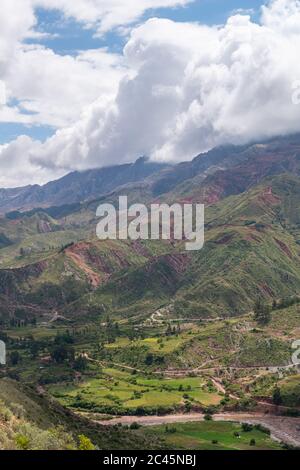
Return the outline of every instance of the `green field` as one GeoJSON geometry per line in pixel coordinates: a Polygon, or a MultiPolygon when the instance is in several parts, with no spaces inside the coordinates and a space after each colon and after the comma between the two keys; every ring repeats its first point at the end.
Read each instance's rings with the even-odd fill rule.
{"type": "Polygon", "coordinates": [[[63,404],[78,409],[96,411],[101,411],[101,408],[106,406],[111,407],[122,413],[125,410],[135,410],[139,408],[152,409],[163,407],[167,408],[172,407],[184,406],[187,401],[194,405],[203,406],[218,405],[223,397],[215,389],[202,378],[171,379],[149,378],[141,375],[135,375],[115,369],[104,369],[99,376],[84,380],[78,384],[50,385],[49,392],[63,404]]]}
{"type": "MultiPolygon", "coordinates": [[[[195,335],[199,334],[199,330],[195,329],[180,334],[172,337],[167,337],[163,338],[157,337],[151,337],[140,340],[134,342],[134,345],[138,347],[145,347],[152,353],[163,353],[168,354],[173,352],[177,350],[191,340],[195,335]]],[[[115,343],[109,344],[106,347],[109,349],[115,349],[127,347],[133,344],[128,338],[119,338],[115,343]]]]}
{"type": "Polygon", "coordinates": [[[156,426],[147,430],[149,436],[157,435],[163,439],[168,449],[180,450],[184,449],[199,450],[282,450],[281,445],[271,439],[267,433],[255,428],[248,432],[243,432],[241,425],[228,422],[211,422],[200,422],[169,425],[167,426],[156,426]]]}

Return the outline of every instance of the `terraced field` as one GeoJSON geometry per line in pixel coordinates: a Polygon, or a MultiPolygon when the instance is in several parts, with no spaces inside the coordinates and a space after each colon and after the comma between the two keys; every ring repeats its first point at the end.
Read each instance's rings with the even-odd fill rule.
{"type": "Polygon", "coordinates": [[[77,385],[72,384],[66,385],[53,385],[48,388],[49,392],[63,404],[72,408],[97,412],[105,412],[105,407],[114,409],[116,413],[133,412],[140,409],[145,409],[146,413],[161,407],[168,408],[184,407],[185,403],[192,402],[194,406],[204,406],[218,405],[223,397],[211,383],[204,379],[196,377],[177,379],[155,378],[151,378],[141,375],[133,375],[128,372],[110,368],[111,369],[103,369],[102,373],[91,379],[86,379],[77,385]]]}

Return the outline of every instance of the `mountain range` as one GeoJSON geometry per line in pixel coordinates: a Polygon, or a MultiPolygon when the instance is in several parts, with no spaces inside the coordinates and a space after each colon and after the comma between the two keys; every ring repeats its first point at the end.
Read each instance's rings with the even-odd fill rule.
{"type": "Polygon", "coordinates": [[[141,180],[163,169],[166,165],[150,162],[142,156],[133,164],[128,164],[112,167],[71,173],[56,181],[50,182],[43,186],[36,185],[10,189],[0,189],[0,211],[3,213],[13,210],[29,210],[37,207],[44,208],[52,206],[58,206],[82,202],[105,194],[113,190],[117,187],[123,185],[141,180]]]}
{"type": "MultiPolygon", "coordinates": [[[[9,360],[7,370],[0,369],[0,392],[7,414],[13,414],[9,422],[0,421],[12,440],[0,445],[19,446],[20,429],[30,430],[31,447],[40,433],[43,448],[51,444],[51,426],[63,425],[65,430],[54,445],[80,447],[81,431],[95,444],[126,448],[143,447],[146,437],[145,431],[95,427],[96,414],[156,414],[209,409],[250,409],[262,400],[272,401],[275,387],[280,386],[281,402],[292,408],[299,405],[299,376],[290,372],[291,344],[299,337],[300,259],[300,134],[247,145],[219,147],[181,164],[164,165],[141,158],[132,164],[73,173],[46,185],[0,190],[0,338],[8,344],[9,360]],[[99,240],[96,236],[96,208],[103,202],[117,203],[119,195],[127,195],[130,203],[203,203],[205,207],[205,243],[202,251],[186,252],[184,241],[118,240],[99,240]],[[266,323],[260,323],[253,314],[259,304],[269,313],[266,323]],[[25,398],[26,403],[20,419],[19,405],[25,398]],[[18,407],[8,405],[12,394],[18,407]],[[75,414],[80,411],[80,423],[75,414]]],[[[151,437],[150,447],[164,445],[151,437]]]]}
{"type": "Polygon", "coordinates": [[[1,315],[3,319],[9,315],[52,317],[54,309],[66,318],[76,318],[77,312],[85,312],[89,317],[99,310],[130,316],[142,308],[148,315],[162,305],[170,305],[179,316],[203,317],[212,316],[230,316],[249,311],[257,297],[271,302],[275,299],[300,293],[300,216],[298,210],[300,202],[300,136],[296,135],[248,145],[221,147],[196,157],[193,161],[174,165],[160,165],[141,158],[136,163],[72,174],[41,187],[37,186],[1,191],[1,211],[6,212],[0,219],[0,275],[1,315]],[[134,242],[100,241],[95,236],[96,208],[100,201],[114,201],[119,194],[127,194],[131,202],[200,202],[206,204],[206,242],[203,250],[188,255],[180,243],[141,241],[134,242]]]}

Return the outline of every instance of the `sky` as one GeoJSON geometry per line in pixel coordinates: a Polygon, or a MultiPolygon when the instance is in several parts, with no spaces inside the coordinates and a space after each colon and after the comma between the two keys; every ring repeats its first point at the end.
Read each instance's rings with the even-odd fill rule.
{"type": "Polygon", "coordinates": [[[300,131],[300,107],[292,102],[293,87],[300,79],[300,63],[298,56],[300,41],[300,0],[75,0],[1,0],[0,33],[0,187],[13,187],[36,183],[42,184],[74,170],[82,170],[133,161],[143,154],[154,160],[176,162],[192,159],[196,155],[218,145],[229,143],[239,143],[300,131]]]}

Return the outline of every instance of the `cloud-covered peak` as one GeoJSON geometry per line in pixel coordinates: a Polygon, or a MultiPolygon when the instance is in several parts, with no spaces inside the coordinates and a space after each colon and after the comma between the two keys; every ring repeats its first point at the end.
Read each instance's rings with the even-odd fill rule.
{"type": "MultiPolygon", "coordinates": [[[[300,79],[300,65],[298,58],[300,43],[299,0],[274,0],[263,8],[260,23],[253,22],[248,14],[233,14],[223,26],[208,26],[197,23],[180,23],[169,19],[153,18],[132,29],[122,55],[115,55],[105,51],[89,51],[75,57],[50,59],[50,51],[32,49],[39,58],[34,61],[33,75],[42,78],[43,87],[47,84],[48,72],[44,75],[39,69],[38,60],[42,60],[44,54],[49,54],[49,60],[44,60],[43,70],[52,63],[51,68],[62,71],[52,75],[55,93],[46,99],[54,105],[41,107],[45,120],[54,118],[59,101],[77,117],[68,125],[61,125],[55,135],[42,144],[26,141],[26,149],[19,161],[40,180],[74,169],[83,169],[135,160],[141,154],[161,161],[177,161],[190,159],[200,152],[224,143],[242,143],[252,140],[300,131],[300,107],[292,103],[293,82],[300,79]],[[69,90],[63,91],[66,84],[62,74],[65,69],[69,90]],[[83,94],[79,91],[85,81],[89,84],[83,94]],[[52,115],[47,116],[47,109],[53,109],[52,115]],[[77,95],[72,109],[72,95],[77,95]]],[[[4,171],[9,172],[10,145],[0,148],[0,162],[6,162],[4,171]]],[[[18,94],[24,97],[30,92],[20,83],[18,94]]],[[[42,94],[30,98],[36,105],[43,102],[42,94]]],[[[66,122],[70,119],[61,112],[56,114],[66,122]]],[[[22,144],[20,140],[14,148],[14,152],[19,152],[22,144]]],[[[16,183],[21,179],[16,174],[16,183]]],[[[19,75],[25,76],[20,68],[19,75]]],[[[27,181],[26,175],[21,182],[27,181]]]]}

